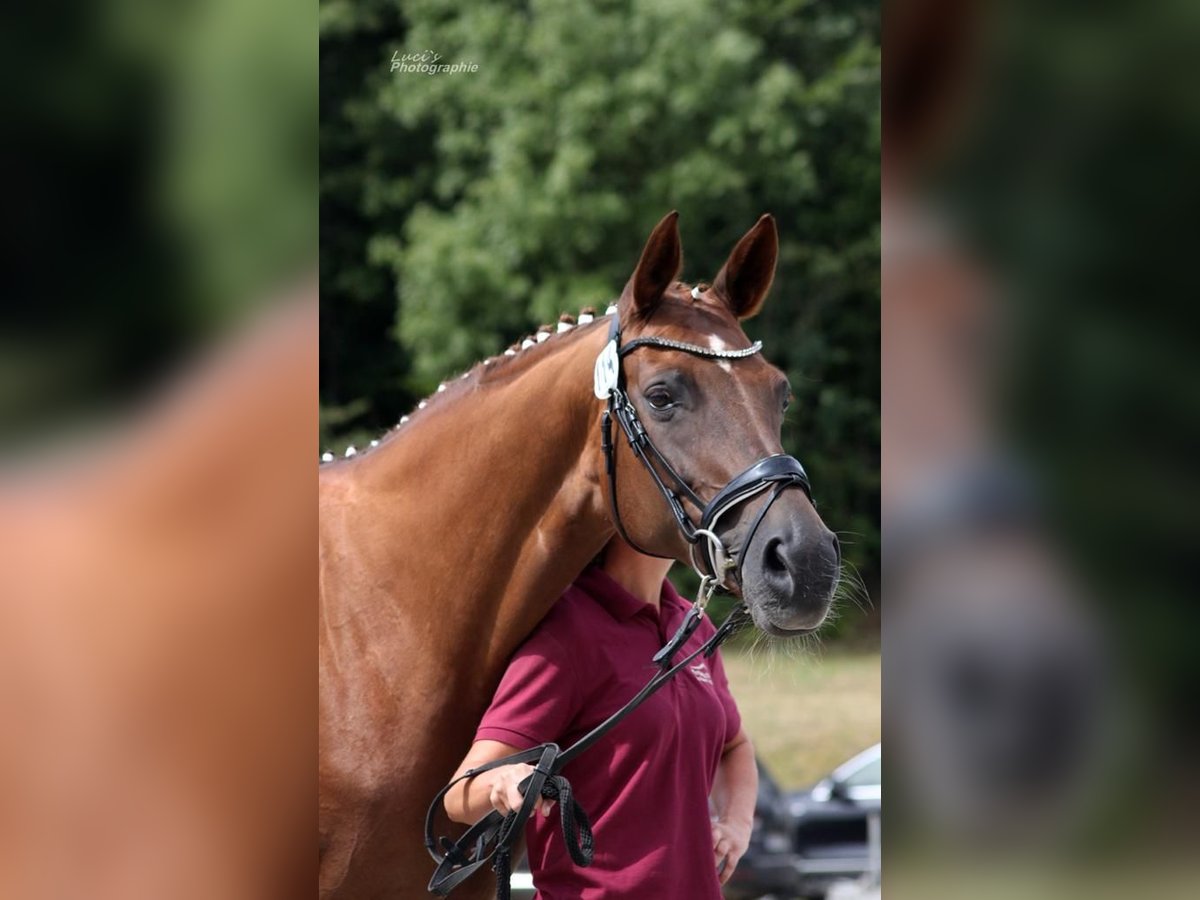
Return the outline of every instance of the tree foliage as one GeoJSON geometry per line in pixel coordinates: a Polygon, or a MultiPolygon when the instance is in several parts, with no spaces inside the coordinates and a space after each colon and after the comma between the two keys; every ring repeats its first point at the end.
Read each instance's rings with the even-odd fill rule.
{"type": "Polygon", "coordinates": [[[879,25],[877,4],[839,0],[601,0],[583,4],[566,0],[463,0],[459,3],[323,2],[322,7],[322,439],[330,446],[386,428],[445,377],[498,350],[560,313],[611,301],[628,278],[649,229],[668,209],[680,209],[687,280],[710,280],[739,236],[767,210],[778,218],[783,243],[776,282],[764,312],[747,327],[791,378],[796,398],[785,428],[785,445],[807,463],[829,523],[848,534],[849,556],[872,584],[878,575],[879,25]],[[436,52],[440,63],[473,62],[475,72],[425,74],[389,71],[392,54],[436,52]]]}

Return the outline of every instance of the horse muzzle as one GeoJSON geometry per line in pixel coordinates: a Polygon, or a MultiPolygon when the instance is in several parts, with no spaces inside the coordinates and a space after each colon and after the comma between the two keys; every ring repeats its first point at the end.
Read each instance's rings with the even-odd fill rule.
{"type": "Polygon", "coordinates": [[[758,530],[755,540],[747,546],[741,569],[742,598],[759,628],[775,636],[789,636],[809,632],[818,627],[827,615],[840,574],[841,556],[837,537],[821,522],[804,495],[797,495],[792,503],[776,503],[758,530]],[[803,503],[807,516],[794,507],[803,503]]]}

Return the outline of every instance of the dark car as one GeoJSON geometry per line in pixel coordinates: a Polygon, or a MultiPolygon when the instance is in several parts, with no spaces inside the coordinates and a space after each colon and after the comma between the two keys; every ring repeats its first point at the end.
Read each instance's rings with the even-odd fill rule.
{"type": "Polygon", "coordinates": [[[879,819],[881,804],[881,745],[877,744],[849,760],[810,788],[790,794],[788,800],[789,811],[793,820],[795,863],[798,876],[796,894],[806,897],[823,897],[833,882],[878,873],[879,819]]]}

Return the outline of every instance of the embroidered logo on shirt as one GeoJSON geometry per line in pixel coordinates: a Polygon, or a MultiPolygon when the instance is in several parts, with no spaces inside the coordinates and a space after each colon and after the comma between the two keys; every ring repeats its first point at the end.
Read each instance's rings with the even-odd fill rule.
{"type": "Polygon", "coordinates": [[[700,682],[708,684],[713,684],[711,676],[703,662],[697,662],[688,667],[691,672],[700,682]]]}

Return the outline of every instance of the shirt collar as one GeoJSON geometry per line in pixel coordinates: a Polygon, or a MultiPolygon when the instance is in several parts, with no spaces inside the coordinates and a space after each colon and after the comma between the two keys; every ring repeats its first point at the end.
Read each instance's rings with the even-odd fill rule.
{"type": "Polygon", "coordinates": [[[683,608],[690,608],[692,604],[680,596],[670,579],[664,579],[661,598],[661,603],[663,607],[672,606],[683,608]]]}
{"type": "MultiPolygon", "coordinates": [[[[644,611],[652,615],[658,615],[653,606],[633,595],[599,566],[590,566],[576,579],[576,585],[594,599],[619,621],[625,621],[644,611]]],[[[661,609],[670,606],[688,606],[686,602],[682,600],[669,580],[664,578],[660,599],[661,609]]]]}

